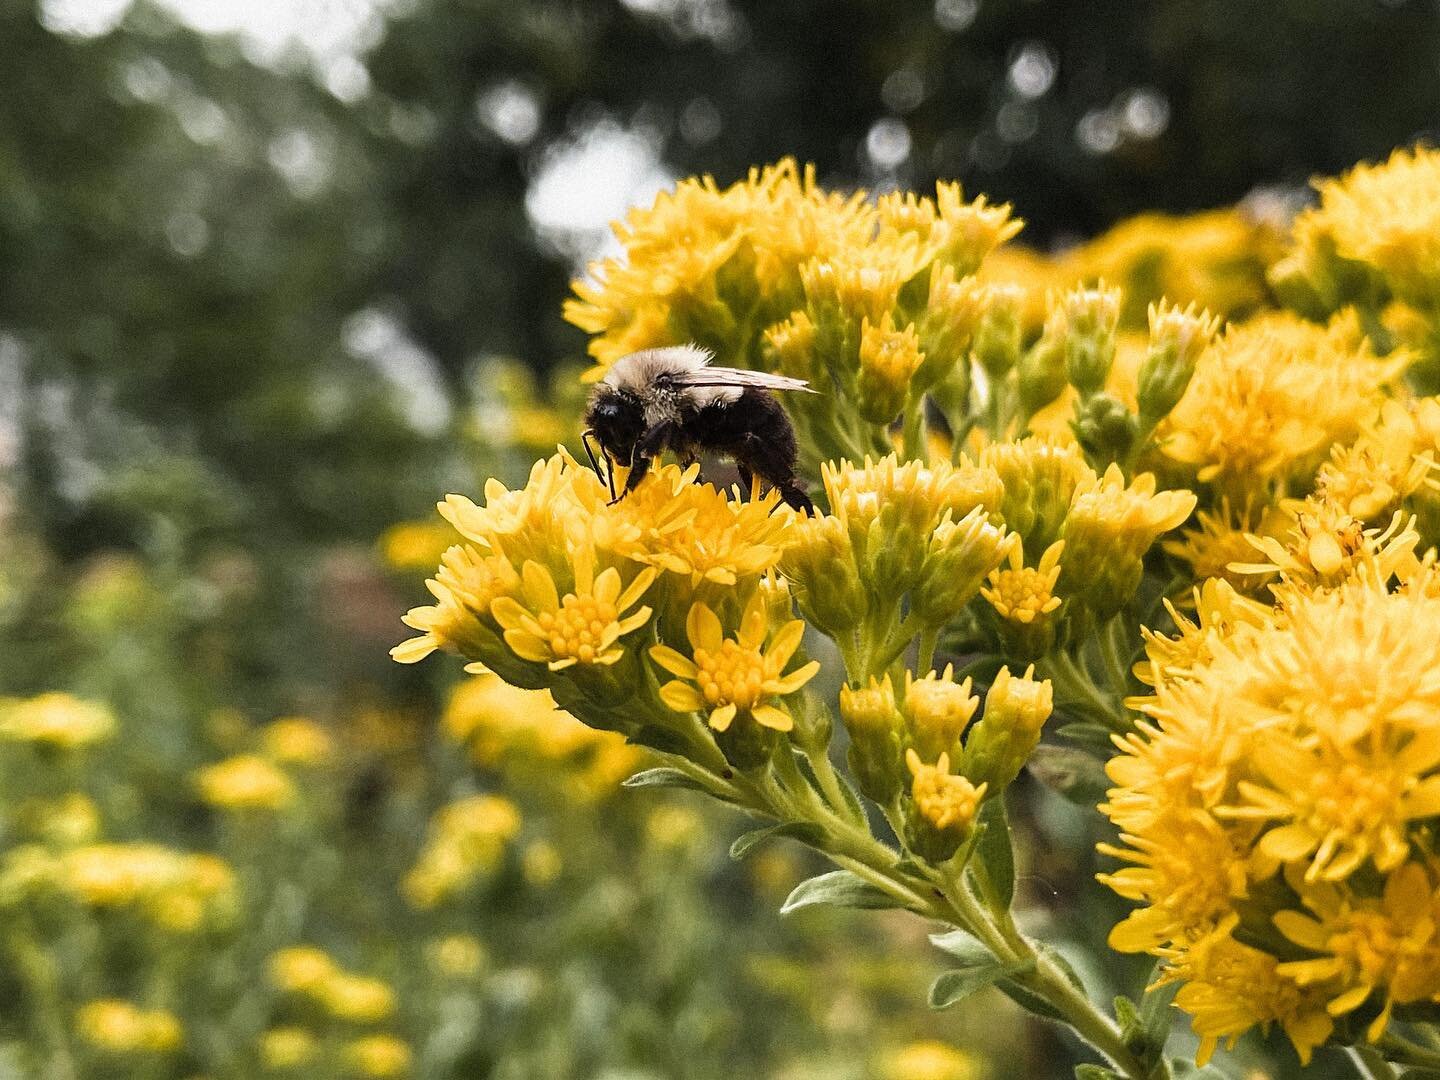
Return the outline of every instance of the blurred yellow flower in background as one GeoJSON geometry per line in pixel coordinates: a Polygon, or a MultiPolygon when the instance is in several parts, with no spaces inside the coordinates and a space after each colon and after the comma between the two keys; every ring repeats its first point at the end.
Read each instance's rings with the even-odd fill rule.
{"type": "Polygon", "coordinates": [[[288,806],[296,800],[296,789],[288,776],[269,761],[257,755],[244,754],[196,770],[195,781],[202,800],[218,808],[235,811],[276,811],[288,806]]]}
{"type": "Polygon", "coordinates": [[[158,1009],[149,1010],[120,999],[101,999],[87,1003],[78,1010],[75,1019],[76,1032],[94,1047],[111,1054],[121,1055],[137,1053],[165,1053],[178,1049],[183,1043],[183,1031],[179,1020],[170,1012],[158,1009]]]}
{"type": "Polygon", "coordinates": [[[0,702],[0,738],[63,750],[79,750],[109,738],[114,732],[117,724],[112,713],[103,705],[85,701],[63,692],[52,692],[22,701],[0,702]]]}

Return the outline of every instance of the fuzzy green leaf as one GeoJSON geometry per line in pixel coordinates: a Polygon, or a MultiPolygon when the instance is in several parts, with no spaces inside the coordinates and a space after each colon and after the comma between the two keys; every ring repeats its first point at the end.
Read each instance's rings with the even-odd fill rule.
{"type": "Polygon", "coordinates": [[[730,857],[738,861],[743,859],[758,846],[769,840],[788,837],[812,845],[816,844],[825,833],[819,826],[806,822],[787,822],[749,831],[736,838],[729,850],[730,857]]]}
{"type": "Polygon", "coordinates": [[[904,907],[902,903],[892,896],[848,871],[840,870],[816,876],[800,883],[791,893],[780,909],[782,916],[803,908],[818,905],[829,905],[862,909],[882,909],[904,907]]]}
{"type": "Polygon", "coordinates": [[[978,834],[973,854],[972,873],[977,879],[982,895],[997,908],[1008,909],[1013,899],[1015,880],[1014,858],[1009,827],[1002,794],[985,802],[977,816],[978,834]]]}
{"type": "Polygon", "coordinates": [[[685,772],[675,768],[662,766],[644,770],[633,775],[624,781],[622,786],[629,788],[664,787],[700,791],[710,793],[708,788],[685,772]]]}

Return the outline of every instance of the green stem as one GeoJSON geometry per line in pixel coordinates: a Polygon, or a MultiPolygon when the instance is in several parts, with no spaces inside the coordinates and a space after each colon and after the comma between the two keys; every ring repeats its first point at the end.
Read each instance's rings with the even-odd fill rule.
{"type": "Polygon", "coordinates": [[[924,437],[924,395],[912,396],[907,402],[903,415],[902,437],[905,459],[924,461],[927,456],[924,437]]]}
{"type": "Polygon", "coordinates": [[[1369,1046],[1350,1046],[1345,1049],[1355,1066],[1357,1074],[1365,1080],[1395,1080],[1397,1073],[1379,1051],[1369,1046]]]}
{"type": "Polygon", "coordinates": [[[938,644],[940,628],[927,626],[920,634],[916,672],[922,676],[932,670],[934,666],[934,657],[938,644]]]}
{"type": "MultiPolygon", "coordinates": [[[[1388,1062],[1403,1065],[1429,1069],[1440,1070],[1440,1051],[1432,1050],[1391,1032],[1386,1032],[1377,1043],[1380,1052],[1388,1062]]],[[[1369,1051],[1369,1047],[1358,1048],[1369,1051]]]]}

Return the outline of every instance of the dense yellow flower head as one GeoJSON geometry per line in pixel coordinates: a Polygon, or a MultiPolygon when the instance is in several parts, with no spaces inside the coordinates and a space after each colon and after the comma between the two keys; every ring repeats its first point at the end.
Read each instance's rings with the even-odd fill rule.
{"type": "Polygon", "coordinates": [[[937,758],[944,752],[958,758],[963,733],[979,707],[980,699],[972,693],[972,679],[968,676],[959,682],[955,681],[953,664],[947,664],[942,672],[931,671],[918,680],[907,669],[904,696],[904,713],[909,726],[911,744],[923,759],[937,758]]]}
{"type": "Polygon", "coordinates": [[[989,574],[987,588],[981,588],[981,594],[990,604],[1001,619],[1023,625],[1029,625],[1058,609],[1063,601],[1053,593],[1060,574],[1060,558],[1066,541],[1059,540],[1047,548],[1034,568],[1025,566],[1023,547],[1017,545],[1011,549],[1007,562],[989,574]]]}
{"type": "Polygon", "coordinates": [[[497,868],[509,845],[519,833],[521,822],[520,812],[511,801],[499,795],[474,795],[457,800],[441,808],[432,818],[426,843],[417,861],[401,885],[411,904],[422,909],[433,908],[497,868]]]}
{"type": "Polygon", "coordinates": [[[121,999],[98,999],[83,1005],[75,1015],[75,1029],[81,1038],[100,1051],[117,1055],[140,1053],[165,1053],[179,1049],[183,1042],[183,1029],[177,1017],[163,1009],[145,1009],[121,999]]]}
{"type": "Polygon", "coordinates": [[[618,570],[610,566],[595,576],[595,551],[583,543],[573,554],[574,590],[561,596],[549,569],[537,562],[526,560],[521,569],[521,597],[501,596],[491,603],[491,615],[502,628],[505,642],[520,660],[546,664],[552,672],[577,664],[606,666],[617,662],[625,652],[618,640],[645,624],[653,610],[648,606],[635,607],[657,575],[655,568],[642,569],[625,584],[618,570]]]}
{"type": "Polygon", "coordinates": [[[860,366],[857,387],[857,399],[862,416],[874,423],[887,425],[899,414],[910,392],[911,381],[923,360],[916,329],[913,324],[897,329],[888,310],[873,324],[867,315],[862,322],[859,353],[860,366]]]}
{"type": "Polygon", "coordinates": [[[1427,147],[1397,149],[1386,162],[1376,165],[1361,164],[1340,177],[1319,182],[1320,206],[1306,213],[1306,226],[1330,237],[1339,256],[1369,265],[1379,272],[1400,296],[1433,305],[1440,297],[1440,151],[1427,147]]]}
{"type": "Polygon", "coordinates": [[[113,714],[103,705],[84,701],[64,692],[52,692],[22,701],[0,702],[0,738],[58,749],[78,750],[109,738],[117,727],[113,714]]]}
{"type": "Polygon", "coordinates": [[[319,1054],[320,1044],[314,1033],[304,1028],[296,1026],[284,1026],[266,1030],[260,1037],[259,1056],[265,1068],[272,1070],[292,1070],[312,1064],[319,1054]]]}
{"type": "Polygon", "coordinates": [[[727,637],[721,620],[709,606],[699,601],[691,607],[685,629],[691,648],[690,658],[668,645],[656,645],[649,653],[656,665],[677,677],[660,688],[660,697],[668,707],[678,712],[705,712],[711,729],[724,733],[739,715],[775,731],[790,731],[794,722],[787,711],[770,702],[772,698],[793,693],[811,679],[819,669],[819,661],[809,661],[788,674],[781,674],[802,641],[804,622],[793,619],[775,631],[766,645],[768,623],[762,594],[757,589],[744,610],[736,637],[727,637]]]}
{"type": "Polygon", "coordinates": [[[313,995],[332,1017],[340,1020],[363,1024],[378,1022],[391,1015],[396,1007],[394,991],[384,982],[376,978],[343,972],[332,972],[314,988],[313,995]]]}
{"type": "Polygon", "coordinates": [[[0,876],[0,893],[21,892],[54,887],[83,904],[96,908],[127,908],[138,912],[163,929],[186,934],[230,915],[235,901],[235,878],[228,865],[214,856],[190,854],[151,843],[99,843],[73,847],[54,857],[32,848],[16,848],[7,855],[0,876]]]}
{"type": "Polygon", "coordinates": [[[1435,570],[1427,565],[1399,592],[1367,573],[1319,591],[1286,591],[1283,606],[1273,613],[1224,589],[1199,603],[1204,627],[1185,624],[1171,656],[1149,644],[1155,695],[1135,702],[1147,717],[1107,767],[1116,786],[1103,809],[1121,830],[1121,844],[1102,849],[1135,865],[1103,878],[1118,892],[1145,905],[1114,929],[1112,945],[1170,957],[1173,976],[1188,983],[1176,1001],[1194,1014],[1197,1031],[1208,1040],[1235,1036],[1252,1024],[1282,1023],[1303,1057],[1329,1034],[1331,1019],[1369,1006],[1369,1037],[1378,1039],[1393,1004],[1440,999],[1440,953],[1419,910],[1432,910],[1434,839],[1429,820],[1440,813],[1440,687],[1432,660],[1440,644],[1440,597],[1431,592],[1435,570]],[[1240,921],[1267,926],[1320,956],[1308,961],[1254,954],[1232,940],[1240,921]],[[1223,992],[1237,985],[1227,972],[1243,968],[1258,980],[1222,1014],[1223,992]]]}
{"type": "Polygon", "coordinates": [[[327,953],[313,946],[291,946],[278,951],[269,958],[268,969],[271,982],[280,990],[291,993],[314,994],[341,970],[327,953]]]}
{"type": "Polygon", "coordinates": [[[195,782],[201,797],[207,803],[221,809],[236,811],[276,811],[288,806],[296,800],[296,789],[290,778],[266,758],[252,754],[235,756],[195,771],[195,782]]]}
{"type": "Polygon", "coordinates": [[[887,673],[883,678],[870,677],[869,684],[863,687],[842,686],[839,693],[839,710],[842,721],[853,738],[868,733],[884,734],[896,730],[900,719],[893,684],[887,673]]]}
{"type": "Polygon", "coordinates": [[[882,1063],[880,1075],[884,1080],[977,1080],[982,1074],[980,1066],[975,1058],[961,1050],[944,1043],[928,1040],[911,1043],[890,1054],[882,1063]]]}
{"type": "Polygon", "coordinates": [[[336,748],[334,739],[324,726],[306,717],[283,717],[268,724],[261,732],[261,747],[266,756],[281,764],[314,767],[328,764],[334,757],[336,748]]]}
{"type": "Polygon", "coordinates": [[[967,778],[950,773],[949,755],[941,753],[934,765],[924,764],[914,749],[906,751],[906,763],[912,775],[911,796],[918,812],[931,827],[940,832],[963,834],[968,830],[987,788],[985,783],[975,786],[967,778]]]}
{"type": "Polygon", "coordinates": [[[1401,350],[1377,357],[1352,314],[1340,316],[1324,327],[1287,314],[1274,314],[1232,327],[1201,355],[1187,391],[1162,427],[1162,449],[1172,460],[1192,468],[1197,479],[1236,501],[1307,484],[1334,445],[1352,443],[1379,415],[1387,390],[1409,361],[1401,350]]]}
{"type": "Polygon", "coordinates": [[[375,1034],[356,1039],[345,1045],[342,1052],[345,1062],[361,1076],[391,1080],[409,1075],[412,1055],[409,1045],[396,1036],[385,1034],[375,1034]]]}

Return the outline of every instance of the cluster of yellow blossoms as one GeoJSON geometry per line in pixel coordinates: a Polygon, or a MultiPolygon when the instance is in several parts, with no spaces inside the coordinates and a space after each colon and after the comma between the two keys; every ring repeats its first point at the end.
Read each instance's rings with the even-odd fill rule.
{"type": "MultiPolygon", "coordinates": [[[[339,1051],[347,1068],[360,1075],[381,1078],[409,1076],[412,1055],[409,1045],[397,1036],[381,1032],[356,1033],[354,1029],[379,1024],[392,1018],[396,1007],[394,991],[383,981],[344,970],[329,954],[313,946],[293,946],[278,951],[269,958],[270,981],[281,994],[294,1001],[312,1006],[323,1016],[340,1025],[348,1037],[339,1051]]],[[[265,1068],[279,1072],[299,1071],[320,1067],[331,1043],[322,1031],[295,1023],[268,1029],[260,1035],[259,1056],[265,1068]]]]}
{"type": "MultiPolygon", "coordinates": [[[[821,510],[797,515],[770,494],[717,491],[692,467],[662,466],[619,503],[562,448],[514,491],[490,480],[482,507],[452,494],[439,509],[459,535],[429,586],[437,602],[405,616],[420,635],[393,650],[406,663],[445,647],[484,673],[468,694],[513,696],[513,709],[546,723],[559,712],[669,755],[648,782],[685,782],[772,818],[917,911],[939,895],[951,919],[999,954],[1017,949],[1018,934],[987,941],[972,902],[1006,920],[1014,869],[990,846],[1005,827],[1002,796],[1034,753],[1053,711],[1094,760],[1115,742],[1107,813],[1121,833],[1104,851],[1134,864],[1103,879],[1141,907],[1114,929],[1116,948],[1158,954],[1202,1040],[1201,1057],[1256,1024],[1280,1023],[1304,1060],[1326,1040],[1380,1042],[1398,1015],[1440,1001],[1440,873],[1430,821],[1440,813],[1440,683],[1429,673],[1440,642],[1440,481],[1440,277],[1435,223],[1440,154],[1420,149],[1321,185],[1320,205],[1298,217],[1288,250],[1278,224],[1227,210],[1181,222],[1142,218],[1075,253],[1047,260],[1004,245],[1020,227],[1008,213],[941,183],[932,197],[829,194],[789,161],[728,187],[692,179],[616,227],[624,254],[593,267],[566,316],[591,334],[597,375],[633,349],[695,341],[725,364],[806,378],[819,393],[786,401],[821,510]],[[899,867],[863,860],[876,852],[850,781],[886,815],[904,853],[899,867]],[[831,766],[832,709],[815,690],[828,657],[843,680],[834,709],[848,736],[848,780],[831,766]]],[[[1105,1020],[1069,1017],[1128,1076],[1158,1075],[1160,1045],[1107,1043],[1105,1020]]],[[[502,753],[501,724],[456,719],[482,761],[502,753]]]]}

